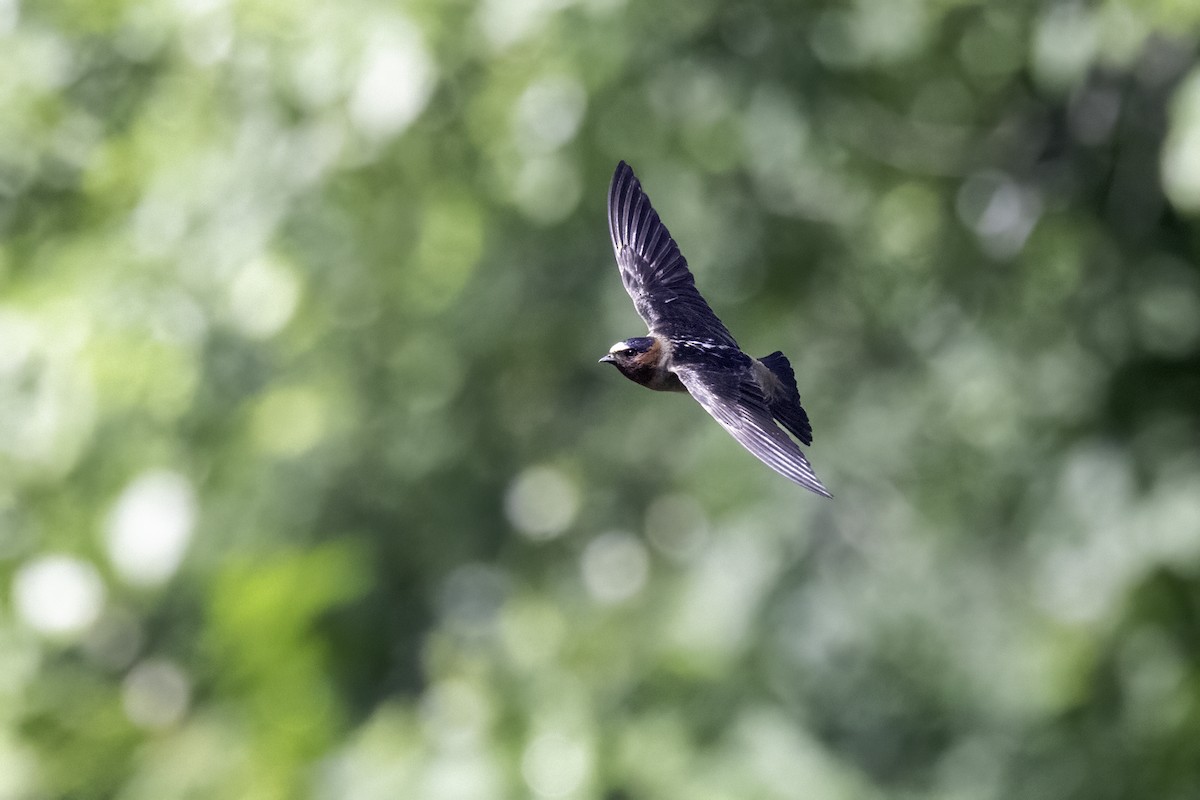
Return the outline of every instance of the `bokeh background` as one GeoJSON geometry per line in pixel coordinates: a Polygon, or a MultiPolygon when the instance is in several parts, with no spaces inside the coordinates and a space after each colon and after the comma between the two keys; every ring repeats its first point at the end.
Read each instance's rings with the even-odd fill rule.
{"type": "Polygon", "coordinates": [[[1123,0],[1029,3],[881,0],[835,3],[601,0],[0,0],[0,798],[221,798],[349,800],[880,798],[957,799],[1200,798],[1200,3],[1123,0]],[[633,163],[714,306],[748,351],[789,353],[817,434],[810,458],[836,499],[808,495],[756,462],[683,396],[649,394],[594,361],[616,340],[643,332],[613,265],[603,209],[608,179],[620,158],[633,163]]]}

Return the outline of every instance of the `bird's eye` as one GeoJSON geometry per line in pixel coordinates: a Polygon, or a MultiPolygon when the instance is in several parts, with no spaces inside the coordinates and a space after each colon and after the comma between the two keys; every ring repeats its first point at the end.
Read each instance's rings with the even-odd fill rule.
{"type": "Polygon", "coordinates": [[[621,355],[626,358],[630,358],[637,354],[634,349],[626,349],[621,351],[621,355]]]}

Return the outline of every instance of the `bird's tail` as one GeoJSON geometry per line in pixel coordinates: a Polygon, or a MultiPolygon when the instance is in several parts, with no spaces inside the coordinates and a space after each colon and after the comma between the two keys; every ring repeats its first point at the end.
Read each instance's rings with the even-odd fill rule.
{"type": "Polygon", "coordinates": [[[769,408],[774,419],[806,445],[812,445],[812,428],[806,412],[802,407],[794,373],[789,361],[779,350],[760,359],[761,363],[780,380],[783,389],[769,400],[769,408]]]}

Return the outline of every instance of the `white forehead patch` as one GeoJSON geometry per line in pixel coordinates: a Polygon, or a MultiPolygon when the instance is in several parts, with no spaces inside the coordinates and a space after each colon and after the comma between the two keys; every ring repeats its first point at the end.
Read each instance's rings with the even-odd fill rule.
{"type": "Polygon", "coordinates": [[[620,341],[612,345],[612,346],[608,352],[611,354],[624,350],[629,349],[628,343],[624,341],[620,341]]]}

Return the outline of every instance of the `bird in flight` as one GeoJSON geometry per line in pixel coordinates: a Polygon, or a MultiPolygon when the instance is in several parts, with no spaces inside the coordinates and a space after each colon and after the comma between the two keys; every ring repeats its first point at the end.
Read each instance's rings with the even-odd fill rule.
{"type": "Polygon", "coordinates": [[[810,491],[826,497],[832,496],[815,474],[800,447],[784,432],[784,428],[805,445],[812,444],[812,428],[801,402],[790,361],[779,351],[758,359],[744,353],[695,287],[693,276],[675,241],[653,208],[632,169],[621,160],[613,176],[608,195],[609,229],[622,281],[650,333],[615,343],[599,362],[612,364],[627,378],[652,390],[687,392],[747,450],[777,472],[810,491]]]}

